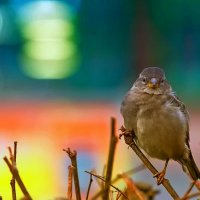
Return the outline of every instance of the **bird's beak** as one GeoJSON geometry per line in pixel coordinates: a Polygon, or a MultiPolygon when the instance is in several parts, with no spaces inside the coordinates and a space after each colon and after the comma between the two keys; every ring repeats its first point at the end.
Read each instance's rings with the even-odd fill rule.
{"type": "Polygon", "coordinates": [[[159,87],[158,80],[155,78],[150,78],[152,79],[148,82],[147,86],[152,89],[155,89],[159,87]]]}

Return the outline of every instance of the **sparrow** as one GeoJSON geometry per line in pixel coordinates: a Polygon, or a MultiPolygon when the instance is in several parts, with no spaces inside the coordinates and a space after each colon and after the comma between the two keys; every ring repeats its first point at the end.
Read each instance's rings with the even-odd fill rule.
{"type": "Polygon", "coordinates": [[[150,157],[159,159],[165,161],[165,165],[162,171],[154,175],[157,179],[157,185],[161,184],[164,178],[169,160],[174,160],[181,164],[183,168],[183,170],[190,174],[191,178],[195,181],[200,177],[200,172],[193,158],[189,143],[189,116],[185,106],[182,101],[178,98],[167,80],[163,69],[156,67],[148,67],[143,70],[127,94],[122,102],[120,110],[124,120],[124,126],[123,131],[134,136],[134,139],[140,148],[142,148],[150,157]]]}

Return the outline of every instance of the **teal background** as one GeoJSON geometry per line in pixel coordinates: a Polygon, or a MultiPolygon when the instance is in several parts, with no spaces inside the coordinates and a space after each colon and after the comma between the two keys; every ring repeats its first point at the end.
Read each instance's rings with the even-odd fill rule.
{"type": "Polygon", "coordinates": [[[143,67],[158,66],[164,69],[173,87],[182,98],[187,102],[198,107],[200,96],[199,88],[200,82],[200,41],[199,37],[200,33],[200,26],[199,1],[182,1],[178,0],[170,1],[147,1],[143,0],[139,1],[120,0],[112,1],[90,1],[86,0],[66,1],[62,2],[75,10],[77,20],[74,22],[76,27],[76,39],[79,49],[80,60],[78,70],[69,77],[58,80],[43,80],[33,79],[24,74],[21,69],[19,57],[22,45],[25,41],[21,34],[23,27],[19,25],[19,17],[22,7],[32,1],[24,0],[5,0],[0,3],[0,12],[4,18],[6,25],[0,30],[0,54],[1,96],[3,98],[13,97],[24,98],[44,98],[47,96],[53,98],[60,98],[65,97],[74,99],[75,98],[88,100],[92,99],[96,100],[100,99],[109,100],[119,99],[131,85],[143,67]]]}

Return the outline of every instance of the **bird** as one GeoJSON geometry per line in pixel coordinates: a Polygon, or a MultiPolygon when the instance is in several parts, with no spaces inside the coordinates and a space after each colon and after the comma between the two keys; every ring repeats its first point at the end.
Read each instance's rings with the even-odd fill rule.
{"type": "Polygon", "coordinates": [[[158,67],[148,67],[143,69],[131,88],[125,96],[121,104],[120,110],[124,120],[123,133],[132,134],[137,145],[150,157],[165,161],[164,169],[153,176],[157,178],[157,184],[159,185],[163,182],[166,172],[169,160],[174,160],[181,164],[184,171],[189,174],[191,178],[195,181],[200,178],[200,172],[193,158],[189,142],[189,114],[184,104],[175,93],[166,78],[164,70],[158,67]]]}

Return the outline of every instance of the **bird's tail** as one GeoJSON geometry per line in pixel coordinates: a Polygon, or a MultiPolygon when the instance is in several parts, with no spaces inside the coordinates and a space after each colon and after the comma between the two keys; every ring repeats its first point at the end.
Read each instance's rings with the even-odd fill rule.
{"type": "Polygon", "coordinates": [[[180,161],[183,167],[184,171],[188,172],[186,171],[188,171],[193,180],[195,180],[200,179],[200,172],[197,166],[191,153],[190,151],[189,156],[187,159],[181,159],[181,161],[180,161]]]}

